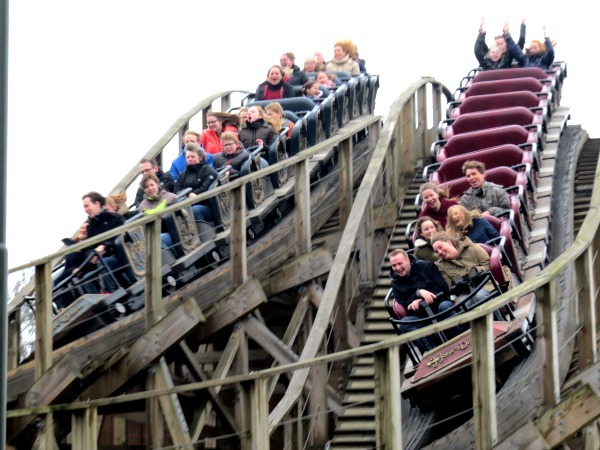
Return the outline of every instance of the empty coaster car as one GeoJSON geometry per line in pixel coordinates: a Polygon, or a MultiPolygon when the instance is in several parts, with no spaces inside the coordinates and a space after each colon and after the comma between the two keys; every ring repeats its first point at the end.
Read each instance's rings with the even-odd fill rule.
{"type": "Polygon", "coordinates": [[[543,150],[541,129],[530,129],[517,125],[507,125],[499,127],[463,133],[453,136],[449,139],[436,141],[432,144],[430,151],[433,162],[440,162],[449,157],[506,144],[513,144],[521,148],[530,148],[534,155],[533,162],[534,168],[538,171],[540,159],[537,154],[543,150]]]}
{"type": "Polygon", "coordinates": [[[542,127],[542,132],[546,132],[546,125],[544,116],[535,113],[523,106],[517,106],[462,114],[456,118],[446,119],[440,121],[438,128],[438,134],[440,139],[448,139],[455,135],[486,129],[509,125],[519,125],[525,127],[526,129],[542,127]]]}
{"type": "Polygon", "coordinates": [[[549,107],[546,95],[537,95],[529,91],[517,91],[513,92],[481,95],[469,97],[462,101],[453,101],[448,103],[446,113],[446,118],[457,118],[463,114],[519,106],[526,107],[531,111],[541,115],[547,119],[549,118],[552,112],[549,107]]]}
{"type": "Polygon", "coordinates": [[[543,82],[548,81],[552,82],[555,86],[558,73],[558,70],[547,70],[537,67],[515,67],[513,68],[478,71],[473,75],[469,75],[463,78],[460,83],[460,87],[467,87],[474,83],[486,81],[493,81],[529,77],[537,79],[543,82]]]}
{"type": "Polygon", "coordinates": [[[549,102],[553,103],[552,85],[552,81],[541,81],[533,77],[524,77],[520,78],[477,82],[465,87],[459,87],[454,94],[454,99],[460,101],[472,96],[479,95],[508,92],[523,91],[523,90],[541,94],[548,95],[549,102]]]}

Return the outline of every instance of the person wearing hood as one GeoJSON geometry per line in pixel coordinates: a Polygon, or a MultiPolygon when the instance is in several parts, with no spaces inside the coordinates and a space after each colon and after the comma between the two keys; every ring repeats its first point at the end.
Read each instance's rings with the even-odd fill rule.
{"type": "Polygon", "coordinates": [[[470,186],[468,190],[464,192],[460,200],[460,204],[470,211],[476,209],[480,211],[482,216],[491,215],[497,216],[506,210],[510,208],[510,200],[507,192],[501,185],[485,181],[485,163],[473,160],[465,162],[461,168],[470,186]]]}
{"type": "Polygon", "coordinates": [[[292,86],[284,81],[284,74],[283,70],[280,66],[276,65],[269,69],[266,80],[257,87],[254,100],[256,101],[269,100],[275,100],[285,98],[291,98],[296,96],[296,95],[292,86]]]}
{"type": "Polygon", "coordinates": [[[436,261],[440,258],[435,252],[431,244],[431,236],[436,232],[443,231],[441,224],[436,220],[428,216],[423,216],[418,219],[415,226],[414,253],[415,257],[420,260],[432,261],[436,261]]]}
{"type": "MultiPolygon", "coordinates": [[[[192,143],[188,143],[185,148],[186,152],[186,168],[178,177],[175,187],[175,191],[178,192],[191,187],[192,191],[188,194],[188,198],[193,198],[209,189],[214,181],[217,179],[218,175],[214,168],[206,163],[206,155],[199,145],[192,143]]],[[[211,222],[213,219],[212,211],[208,205],[199,203],[192,206],[196,221],[206,221],[211,222]]]]}
{"type": "Polygon", "coordinates": [[[295,85],[297,86],[302,85],[308,81],[308,78],[304,71],[299,68],[299,66],[295,65],[295,56],[293,52],[288,52],[283,54],[280,59],[280,64],[284,73],[284,81],[293,86],[295,85]]]}
{"type": "Polygon", "coordinates": [[[262,145],[266,147],[270,146],[275,140],[277,138],[277,134],[272,126],[265,118],[264,110],[259,106],[251,106],[248,111],[246,122],[246,126],[239,131],[239,139],[245,148],[249,148],[262,145]]]}
{"type": "MultiPolygon", "coordinates": [[[[406,316],[402,320],[411,321],[426,318],[427,314],[420,304],[423,300],[429,304],[435,314],[443,312],[454,305],[448,298],[449,294],[449,286],[434,263],[430,261],[419,261],[412,255],[408,255],[404,250],[396,249],[391,252],[389,256],[391,267],[390,274],[392,291],[395,302],[399,304],[405,312],[406,316]]],[[[427,339],[423,338],[415,341],[421,352],[433,349],[433,345],[427,339]]],[[[401,324],[400,329],[402,333],[412,331],[425,325],[401,324]]],[[[397,306],[393,310],[398,311],[397,306]]]]}
{"type": "Polygon", "coordinates": [[[348,45],[347,41],[337,41],[334,47],[334,58],[326,64],[326,71],[331,72],[338,71],[345,72],[353,76],[356,76],[360,74],[360,67],[357,61],[351,58],[352,47],[348,45]]]}
{"type": "Polygon", "coordinates": [[[215,167],[217,170],[227,165],[231,166],[229,176],[231,180],[238,177],[243,164],[247,161],[250,155],[244,148],[242,144],[238,139],[236,134],[227,131],[222,133],[221,137],[222,147],[223,148],[222,153],[215,155],[215,167]]]}

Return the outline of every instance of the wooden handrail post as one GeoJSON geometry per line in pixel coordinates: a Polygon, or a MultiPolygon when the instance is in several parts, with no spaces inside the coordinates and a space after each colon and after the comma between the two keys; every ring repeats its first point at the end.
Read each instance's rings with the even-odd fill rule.
{"type": "Polygon", "coordinates": [[[89,408],[82,411],[74,411],[72,414],[72,433],[71,431],[72,447],[73,450],[97,450],[97,408],[89,408]]]}
{"type": "Polygon", "coordinates": [[[232,211],[230,228],[230,241],[231,269],[232,285],[235,287],[242,285],[247,279],[247,247],[246,226],[245,222],[246,218],[246,208],[245,193],[246,183],[238,188],[231,190],[232,211]]]}
{"type": "Polygon", "coordinates": [[[295,165],[295,174],[294,181],[295,185],[294,194],[295,205],[294,212],[295,218],[294,222],[295,226],[296,242],[296,256],[302,255],[310,251],[312,246],[311,237],[311,219],[310,196],[310,176],[308,168],[308,160],[306,159],[299,162],[295,165]]]}
{"type": "Polygon", "coordinates": [[[362,231],[362,237],[360,241],[360,251],[361,255],[360,260],[361,267],[360,268],[360,277],[361,281],[375,282],[376,278],[376,272],[374,258],[374,250],[373,237],[374,233],[373,224],[373,202],[371,197],[365,208],[363,217],[364,225],[362,231]]]}
{"type": "Polygon", "coordinates": [[[39,379],[52,365],[52,293],[51,266],[48,261],[47,263],[35,267],[35,327],[36,331],[35,346],[35,380],[39,379]]]}
{"type": "Polygon", "coordinates": [[[401,384],[400,375],[401,374],[399,352],[399,347],[395,346],[375,353],[374,357],[375,365],[375,397],[376,419],[376,448],[391,450],[402,450],[402,433],[401,406],[400,388],[401,384]]]}
{"type": "Polygon", "coordinates": [[[473,419],[475,439],[475,450],[481,450],[488,449],[495,445],[498,437],[496,407],[495,372],[493,328],[492,315],[488,314],[471,322],[472,372],[473,412],[473,419]]]}
{"type": "Polygon", "coordinates": [[[147,223],[144,228],[145,246],[145,283],[146,287],[145,292],[146,316],[146,329],[150,329],[164,314],[162,302],[162,293],[161,258],[162,254],[161,245],[161,221],[160,219],[147,223]]]}
{"type": "Polygon", "coordinates": [[[595,294],[596,288],[596,282],[593,271],[594,259],[592,246],[587,249],[575,262],[575,271],[579,288],[578,299],[579,309],[579,320],[581,328],[577,335],[579,356],[578,363],[580,370],[584,370],[596,363],[598,358],[597,351],[596,314],[595,294]]]}
{"type": "Polygon", "coordinates": [[[260,378],[251,382],[242,384],[244,395],[248,399],[245,403],[248,409],[246,416],[249,420],[249,430],[242,440],[242,450],[269,450],[270,444],[269,424],[268,420],[269,414],[267,394],[268,390],[268,378],[260,378]]]}
{"type": "Polygon", "coordinates": [[[7,369],[10,370],[16,368],[20,361],[21,331],[20,332],[21,316],[20,309],[16,309],[8,318],[8,338],[7,342],[8,346],[7,353],[7,369]]]}
{"type": "Polygon", "coordinates": [[[340,168],[339,181],[339,207],[340,229],[344,228],[348,220],[352,206],[353,196],[353,175],[352,146],[352,139],[347,139],[339,143],[339,164],[340,168]]]}
{"type": "Polygon", "coordinates": [[[539,321],[539,331],[538,338],[540,347],[545,356],[542,371],[542,403],[546,409],[556,406],[560,400],[559,361],[558,353],[557,314],[555,303],[556,282],[553,278],[549,283],[536,290],[537,309],[536,314],[539,321]]]}

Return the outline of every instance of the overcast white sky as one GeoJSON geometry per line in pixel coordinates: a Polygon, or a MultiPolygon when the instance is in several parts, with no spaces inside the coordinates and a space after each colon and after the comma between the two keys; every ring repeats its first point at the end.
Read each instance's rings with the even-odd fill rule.
{"type": "Polygon", "coordinates": [[[353,38],[371,73],[380,74],[381,85],[376,112],[385,115],[394,99],[411,83],[423,76],[434,76],[453,91],[467,71],[477,64],[472,51],[481,15],[486,15],[489,41],[499,31],[507,19],[516,33],[522,16],[528,20],[527,40],[542,37],[542,24],[546,23],[549,35],[559,42],[556,59],[568,61],[568,74],[562,104],[571,106],[572,123],[581,123],[593,137],[600,137],[597,88],[586,88],[598,78],[599,62],[594,50],[596,24],[587,8],[555,2],[544,2],[545,13],[540,2],[505,1],[473,10],[473,1],[432,1],[409,6],[380,1],[313,2],[273,4],[232,0],[228,2],[112,0],[101,1],[10,1],[8,148],[8,191],[7,238],[9,267],[35,259],[60,248],[60,239],[71,234],[85,218],[81,205],[82,194],[93,189],[106,194],[181,114],[210,94],[224,89],[254,89],[283,52],[295,51],[298,63],[318,49],[331,58],[336,39],[353,38]]]}

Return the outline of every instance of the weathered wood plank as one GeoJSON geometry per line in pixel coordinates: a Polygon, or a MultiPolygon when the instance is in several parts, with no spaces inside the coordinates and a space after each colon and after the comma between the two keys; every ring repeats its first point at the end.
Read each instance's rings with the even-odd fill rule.
{"type": "Polygon", "coordinates": [[[275,271],[264,279],[261,283],[267,298],[287,290],[301,285],[329,272],[333,259],[331,252],[328,248],[320,247],[308,253],[303,254],[289,262],[285,263],[281,268],[275,271]]]}

